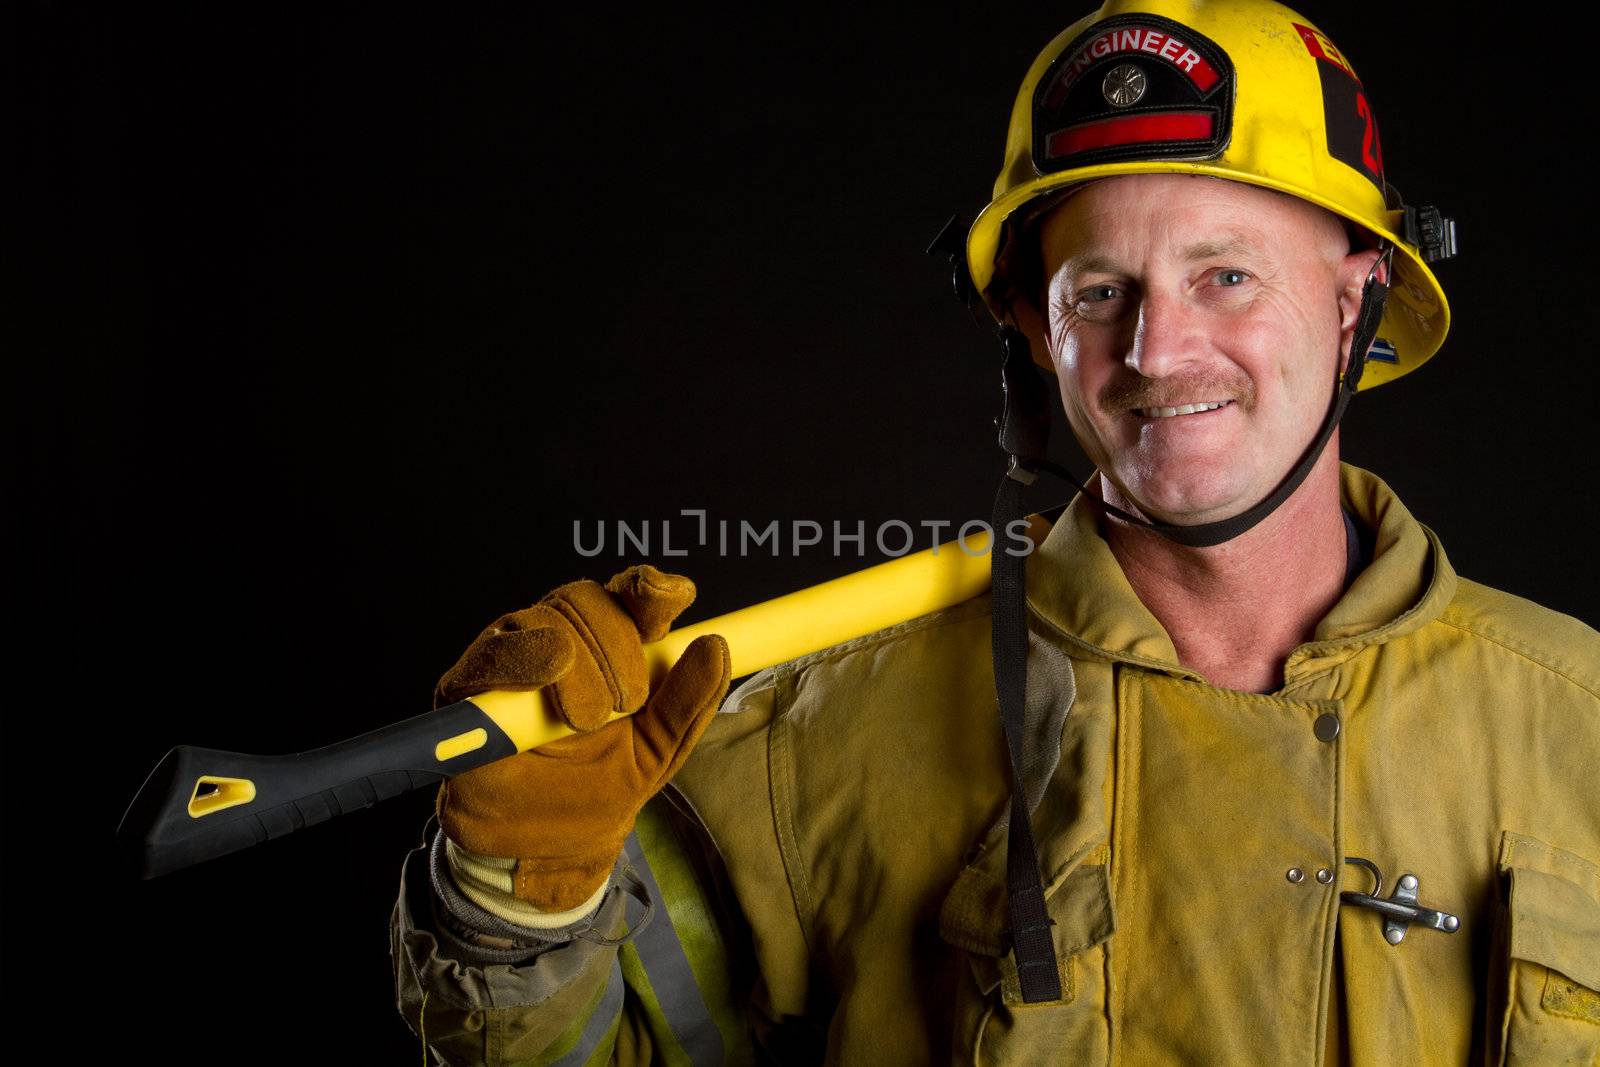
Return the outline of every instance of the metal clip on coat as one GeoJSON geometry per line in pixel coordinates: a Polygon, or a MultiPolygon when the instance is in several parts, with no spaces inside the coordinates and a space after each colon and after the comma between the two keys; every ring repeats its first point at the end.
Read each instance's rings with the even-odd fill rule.
{"type": "Polygon", "coordinates": [[[1369,860],[1358,857],[1345,857],[1345,863],[1364,867],[1374,876],[1375,884],[1371,894],[1344,891],[1340,894],[1341,902],[1378,911],[1384,918],[1384,938],[1390,945],[1397,945],[1403,940],[1410,925],[1415,923],[1447,933],[1452,933],[1459,929],[1460,921],[1457,916],[1420,906],[1417,902],[1419,883],[1415,875],[1408,873],[1400,878],[1391,897],[1382,899],[1383,876],[1375,864],[1369,860]]]}

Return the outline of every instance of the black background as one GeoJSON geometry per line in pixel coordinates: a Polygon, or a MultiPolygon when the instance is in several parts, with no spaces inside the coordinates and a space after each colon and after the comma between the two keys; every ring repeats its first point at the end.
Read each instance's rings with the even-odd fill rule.
{"type": "MultiPolygon", "coordinates": [[[[425,710],[433,681],[485,622],[576,576],[602,578],[638,557],[579,557],[573,522],[663,520],[691,507],[728,520],[959,520],[986,515],[999,464],[989,423],[996,406],[993,344],[949,296],[946,273],[920,252],[949,212],[981,207],[998,164],[1012,93],[1033,55],[1078,9],[767,13],[537,14],[512,6],[306,9],[213,5],[113,13],[34,3],[12,13],[22,131],[19,233],[36,239],[10,303],[41,328],[11,358],[18,488],[7,508],[15,625],[5,740],[5,975],[10,1032],[34,1035],[66,1061],[135,1048],[165,1062],[417,1062],[418,1047],[394,1011],[386,928],[400,863],[432,804],[426,791],[150,884],[119,878],[108,853],[117,819],[149,769],[175,743],[276,754],[330,742],[425,710]]],[[[1600,595],[1589,552],[1595,395],[1591,180],[1579,158],[1594,103],[1582,57],[1558,64],[1523,32],[1408,5],[1315,4],[1306,10],[1349,54],[1378,110],[1391,177],[1411,200],[1444,204],[1460,221],[1463,256],[1439,268],[1456,316],[1443,352],[1402,384],[1363,394],[1345,420],[1344,456],[1379,473],[1443,539],[1459,572],[1594,622],[1600,595]]],[[[872,563],[869,557],[720,558],[707,548],[672,562],[703,587],[686,620],[715,614],[872,563]]],[[[1564,24],[1563,41],[1586,41],[1595,27],[1564,24]]],[[[1084,469],[1058,428],[1057,455],[1084,469]]]]}

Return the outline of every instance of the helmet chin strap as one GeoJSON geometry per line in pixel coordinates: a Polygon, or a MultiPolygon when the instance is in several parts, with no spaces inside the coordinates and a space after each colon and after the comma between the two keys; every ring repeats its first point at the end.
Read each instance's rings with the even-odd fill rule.
{"type": "MultiPolygon", "coordinates": [[[[1000,445],[1008,455],[1008,468],[995,496],[992,527],[996,538],[1025,514],[1023,491],[1042,472],[1058,476],[1077,487],[1095,508],[1187,546],[1202,547],[1224,543],[1246,532],[1270,515],[1301,485],[1318,460],[1359,384],[1368,351],[1382,318],[1389,286],[1378,280],[1378,266],[1388,264],[1393,248],[1386,248],[1367,277],[1352,337],[1348,370],[1335,378],[1335,394],[1320,429],[1293,469],[1266,498],[1236,516],[1215,522],[1190,526],[1151,522],[1099,500],[1066,470],[1045,457],[1050,420],[1048,388],[1033,365],[1028,338],[1013,325],[1002,325],[999,333],[1005,352],[1002,374],[1004,404],[998,424],[1000,445]]],[[[1024,556],[995,550],[991,554],[992,659],[1001,721],[1009,760],[1012,789],[1007,844],[1007,902],[1010,936],[1024,1003],[1054,1002],[1062,998],[1060,974],[1020,767],[1026,765],[1025,724],[1028,636],[1024,556]]]]}

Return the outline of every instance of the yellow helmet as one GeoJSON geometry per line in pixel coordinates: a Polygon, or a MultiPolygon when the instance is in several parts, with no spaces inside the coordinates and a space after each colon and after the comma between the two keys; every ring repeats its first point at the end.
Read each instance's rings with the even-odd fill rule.
{"type": "Polygon", "coordinates": [[[1049,194],[1095,178],[1137,173],[1185,173],[1209,175],[1277,190],[1324,207],[1394,247],[1394,275],[1387,304],[1359,388],[1394,379],[1424,363],[1441,345],[1449,325],[1448,301],[1427,263],[1454,254],[1454,223],[1431,208],[1407,208],[1385,179],[1381,144],[1374,113],[1353,67],[1327,36],[1299,14],[1270,0],[1107,0],[1100,10],[1067,28],[1040,53],[1029,70],[1013,105],[1004,164],[987,205],[966,236],[967,269],[974,287],[1002,323],[1013,294],[1003,265],[1008,243],[1049,194]]]}

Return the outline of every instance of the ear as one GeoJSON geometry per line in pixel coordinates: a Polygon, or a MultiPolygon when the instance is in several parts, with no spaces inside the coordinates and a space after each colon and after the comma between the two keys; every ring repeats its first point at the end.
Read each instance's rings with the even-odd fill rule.
{"type": "Polygon", "coordinates": [[[1341,374],[1348,366],[1353,335],[1367,281],[1377,263],[1377,281],[1389,284],[1389,266],[1380,262],[1383,253],[1375,249],[1364,249],[1346,254],[1337,267],[1338,301],[1340,316],[1340,350],[1339,367],[1341,374]]]}

